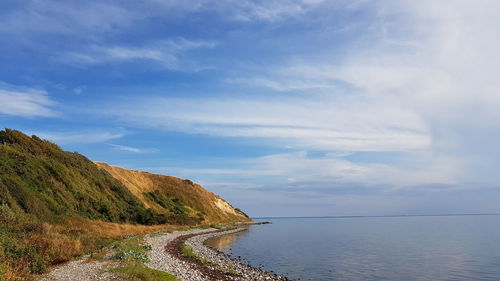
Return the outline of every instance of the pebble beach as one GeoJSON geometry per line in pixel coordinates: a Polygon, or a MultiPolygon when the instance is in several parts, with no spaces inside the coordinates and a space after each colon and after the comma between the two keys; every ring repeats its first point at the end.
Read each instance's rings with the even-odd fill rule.
{"type": "MultiPolygon", "coordinates": [[[[144,236],[145,245],[150,245],[152,250],[148,252],[149,261],[144,266],[173,274],[183,281],[195,281],[256,280],[289,280],[285,277],[249,266],[215,249],[209,247],[204,244],[206,240],[213,237],[247,230],[243,227],[231,230],[203,229],[195,229],[162,233],[144,236]],[[184,246],[190,247],[195,257],[187,257],[181,252],[184,246]]],[[[69,280],[90,281],[111,281],[122,280],[117,276],[109,272],[111,268],[118,266],[116,261],[90,261],[85,259],[71,262],[54,269],[39,281],[65,281],[69,280]]]]}

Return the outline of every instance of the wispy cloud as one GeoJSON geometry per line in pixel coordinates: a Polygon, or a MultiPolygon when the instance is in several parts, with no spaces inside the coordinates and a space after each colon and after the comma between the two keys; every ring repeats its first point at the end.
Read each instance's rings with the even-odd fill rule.
{"type": "Polygon", "coordinates": [[[242,78],[232,78],[226,79],[226,82],[232,84],[242,84],[248,86],[257,86],[269,88],[276,91],[302,91],[311,90],[316,91],[327,90],[331,90],[339,88],[338,81],[326,81],[323,79],[306,79],[297,77],[285,79],[280,79],[275,76],[270,76],[274,78],[264,77],[242,78]]]}
{"type": "MultiPolygon", "coordinates": [[[[372,163],[355,162],[345,157],[328,154],[320,156],[314,156],[306,151],[297,151],[288,153],[271,154],[260,157],[236,160],[229,160],[225,168],[208,168],[204,169],[196,168],[165,167],[152,169],[157,171],[174,173],[186,177],[208,178],[216,181],[224,179],[230,179],[234,182],[246,182],[249,189],[259,189],[265,186],[276,188],[283,188],[290,187],[290,191],[302,191],[306,190],[308,185],[323,185],[325,190],[330,186],[351,186],[352,192],[359,193],[358,187],[366,188],[378,192],[396,191],[414,187],[434,184],[455,187],[460,186],[463,179],[462,173],[465,162],[457,157],[443,156],[438,156],[430,154],[418,154],[407,160],[400,160],[398,166],[376,162],[372,163]]],[[[234,187],[239,189],[243,187],[234,187]]]]}
{"type": "MultiPolygon", "coordinates": [[[[463,1],[453,7],[433,1],[420,1],[418,5],[410,1],[402,1],[393,6],[388,6],[382,1],[376,1],[371,8],[376,20],[365,26],[363,36],[339,58],[335,52],[323,52],[317,56],[296,56],[287,63],[279,65],[267,65],[264,70],[242,77],[232,77],[225,82],[252,84],[273,90],[275,95],[259,94],[258,88],[253,95],[227,94],[223,98],[214,93],[215,98],[173,99],[156,97],[138,98],[128,103],[119,104],[107,113],[134,126],[143,126],[187,133],[198,133],[215,136],[265,139],[267,145],[295,150],[317,150],[331,152],[399,151],[406,153],[400,157],[408,159],[397,167],[385,164],[369,165],[329,158],[320,160],[302,156],[277,162],[284,167],[296,161],[301,169],[313,171],[326,166],[325,175],[332,175],[331,180],[351,177],[353,181],[364,183],[376,182],[406,186],[437,183],[446,184],[457,184],[461,182],[494,183],[499,177],[487,171],[487,166],[497,162],[498,149],[492,143],[482,140],[494,130],[500,129],[499,98],[497,91],[500,83],[496,76],[500,64],[496,50],[500,48],[500,41],[493,31],[500,24],[491,11],[500,11],[500,5],[491,0],[488,7],[463,1]],[[345,175],[337,171],[350,171],[345,175]]],[[[291,169],[283,174],[295,174],[291,169]]]]}
{"type": "Polygon", "coordinates": [[[0,114],[27,117],[53,117],[58,116],[58,112],[54,108],[57,104],[50,97],[48,93],[44,90],[26,87],[22,87],[10,85],[4,83],[0,83],[0,99],[1,103],[0,110],[0,114]]]}
{"type": "Polygon", "coordinates": [[[37,131],[31,133],[43,139],[48,139],[46,140],[52,141],[58,144],[75,144],[96,143],[100,143],[115,139],[122,138],[126,133],[120,132],[92,131],[66,132],[51,132],[37,131]]]}
{"type": "Polygon", "coordinates": [[[193,14],[210,12],[218,14],[222,18],[235,21],[253,22],[257,21],[272,22],[303,14],[325,2],[321,0],[281,0],[253,1],[247,0],[237,1],[227,0],[217,1],[207,0],[185,1],[174,1],[154,0],[146,1],[139,7],[135,3],[126,1],[71,1],[62,3],[54,0],[47,0],[41,1],[29,0],[23,2],[23,6],[18,6],[13,9],[7,9],[2,13],[3,23],[0,27],[0,32],[21,35],[37,33],[55,34],[66,36],[76,36],[80,38],[94,39],[99,38],[107,34],[120,32],[134,23],[158,17],[181,18],[192,16],[193,14]]]}
{"type": "Polygon", "coordinates": [[[147,149],[143,149],[129,146],[113,144],[108,144],[111,146],[119,150],[127,152],[138,153],[148,153],[153,152],[153,150],[147,149]]]}
{"type": "Polygon", "coordinates": [[[125,26],[131,23],[133,20],[138,18],[138,14],[131,10],[119,5],[115,5],[104,1],[93,1],[77,2],[71,1],[62,3],[58,1],[48,0],[41,1],[29,0],[11,10],[6,9],[3,14],[3,23],[0,27],[0,32],[7,33],[14,33],[19,35],[23,35],[35,33],[57,34],[71,36],[77,36],[81,38],[94,37],[100,34],[113,31],[118,26],[125,26]]]}
{"type": "Polygon", "coordinates": [[[271,1],[231,1],[227,3],[229,1],[222,1],[225,2],[221,7],[225,6],[231,19],[241,21],[277,21],[282,19],[299,15],[306,13],[309,10],[322,3],[324,0],[301,0],[271,1]]]}
{"type": "Polygon", "coordinates": [[[185,60],[182,59],[183,54],[192,50],[203,48],[211,48],[215,46],[216,42],[206,41],[191,41],[181,37],[176,39],[159,41],[151,43],[146,46],[138,46],[134,47],[128,46],[93,46],[87,50],[79,52],[70,52],[64,53],[59,56],[59,61],[70,65],[85,66],[110,63],[115,62],[142,61],[149,61],[158,63],[168,69],[196,69],[200,67],[187,59],[185,60]]]}
{"type": "Polygon", "coordinates": [[[149,99],[134,100],[133,105],[118,105],[107,113],[132,123],[170,130],[230,137],[265,138],[274,140],[277,145],[304,148],[335,151],[339,150],[350,151],[403,151],[427,148],[431,143],[426,126],[418,116],[391,103],[373,102],[368,103],[357,100],[347,100],[340,102],[333,100],[322,100],[316,101],[300,99],[287,101],[263,99],[232,99],[226,100],[200,99],[195,103],[189,100],[169,99],[149,99]],[[132,112],[141,112],[140,116],[135,116],[132,112]]]}

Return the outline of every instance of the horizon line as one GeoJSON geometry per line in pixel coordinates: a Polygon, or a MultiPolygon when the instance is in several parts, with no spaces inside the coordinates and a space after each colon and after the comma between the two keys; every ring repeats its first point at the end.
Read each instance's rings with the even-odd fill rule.
{"type": "Polygon", "coordinates": [[[332,216],[275,216],[255,217],[251,217],[251,219],[278,219],[311,218],[372,218],[395,217],[428,217],[451,216],[491,216],[500,215],[500,213],[461,213],[457,214],[410,214],[388,215],[354,215],[332,216]]]}

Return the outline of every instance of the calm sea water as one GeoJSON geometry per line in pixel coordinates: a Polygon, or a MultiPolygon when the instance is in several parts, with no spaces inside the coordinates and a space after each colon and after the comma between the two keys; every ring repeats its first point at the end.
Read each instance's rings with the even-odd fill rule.
{"type": "Polygon", "coordinates": [[[314,218],[268,219],[273,224],[252,226],[247,232],[215,238],[209,241],[210,246],[216,247],[235,257],[240,256],[250,265],[283,274],[293,280],[347,280],[379,280],[410,281],[414,280],[431,281],[447,280],[452,281],[491,280],[500,281],[500,216],[490,215],[488,216],[443,216],[421,217],[372,217],[350,218],[314,218]]]}

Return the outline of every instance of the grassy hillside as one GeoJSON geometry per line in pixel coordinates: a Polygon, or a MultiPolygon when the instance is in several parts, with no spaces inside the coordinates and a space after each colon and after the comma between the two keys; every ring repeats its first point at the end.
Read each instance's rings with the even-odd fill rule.
{"type": "Polygon", "coordinates": [[[18,131],[7,129],[0,132],[0,280],[28,280],[31,273],[40,273],[45,271],[48,266],[66,261],[72,258],[100,247],[110,239],[128,233],[146,232],[170,225],[191,225],[203,223],[238,221],[248,220],[243,213],[235,210],[225,201],[188,180],[122,169],[101,163],[96,164],[79,154],[61,150],[57,145],[34,136],[30,137],[18,131]]]}
{"type": "Polygon", "coordinates": [[[40,139],[35,136],[29,137],[17,131],[11,130],[0,131],[0,204],[4,204],[11,208],[15,213],[21,213],[31,214],[42,220],[53,220],[60,216],[77,215],[88,218],[116,222],[131,222],[142,223],[141,213],[146,213],[145,207],[122,184],[107,173],[98,168],[90,161],[82,155],[63,151],[54,144],[40,139]]]}
{"type": "Polygon", "coordinates": [[[213,193],[209,192],[199,185],[188,180],[170,176],[160,175],[145,172],[129,170],[118,167],[111,166],[105,163],[96,162],[97,165],[108,172],[114,177],[120,181],[146,206],[160,213],[164,213],[183,214],[187,213],[203,219],[203,223],[245,221],[249,220],[244,213],[239,210],[234,208],[226,201],[213,193]]]}

